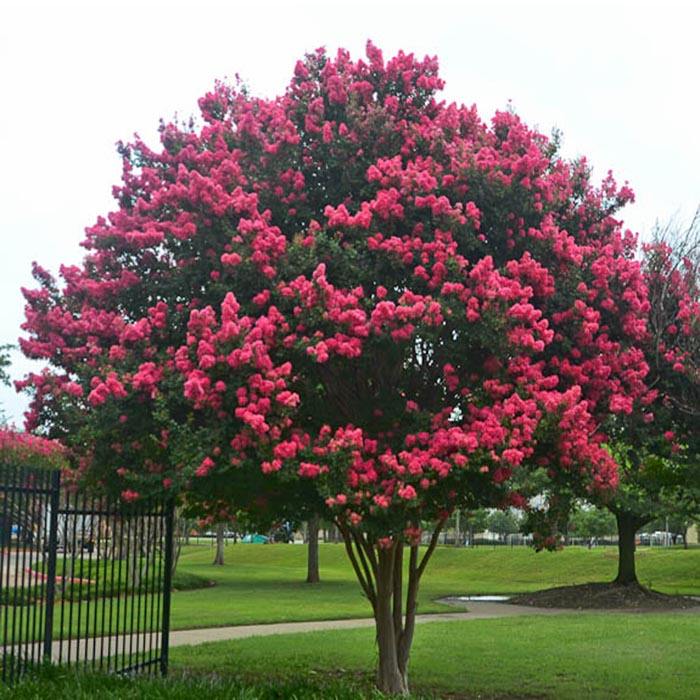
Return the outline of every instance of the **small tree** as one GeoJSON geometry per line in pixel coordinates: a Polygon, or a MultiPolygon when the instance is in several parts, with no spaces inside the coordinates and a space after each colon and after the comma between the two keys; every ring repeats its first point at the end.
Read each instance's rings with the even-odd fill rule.
{"type": "Polygon", "coordinates": [[[26,354],[51,362],[52,371],[28,376],[24,384],[35,393],[29,424],[47,426],[82,453],[81,476],[130,500],[158,490],[186,494],[191,507],[276,511],[296,503],[335,522],[376,621],[379,688],[405,694],[420,582],[451,510],[525,505],[513,477],[534,468],[562,474],[595,492],[615,485],[615,467],[597,427],[606,414],[627,412],[647,395],[642,360],[634,344],[644,336],[644,288],[632,241],[612,216],[632,195],[608,176],[600,188],[593,187],[585,161],[569,163],[557,156],[557,143],[530,129],[514,114],[498,112],[487,126],[472,109],[440,102],[437,60],[400,53],[388,61],[369,43],[367,61],[318,51],[297,63],[290,86],[278,100],[255,99],[246,90],[221,84],[200,100],[204,126],[163,124],[160,150],[138,142],[121,146],[125,171],[115,211],[88,230],[84,264],[62,270],[63,286],[37,266],[38,290],[27,290],[26,354]],[[419,549],[424,521],[433,532],[427,549],[419,549]]]}

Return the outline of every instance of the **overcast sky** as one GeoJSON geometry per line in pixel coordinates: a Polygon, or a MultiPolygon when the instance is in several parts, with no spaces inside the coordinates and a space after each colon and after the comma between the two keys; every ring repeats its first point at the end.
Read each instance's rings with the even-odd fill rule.
{"type": "MultiPolygon", "coordinates": [[[[3,0],[0,6],[0,212],[2,309],[0,343],[16,342],[23,313],[20,286],[31,284],[30,267],[33,259],[55,272],[60,264],[79,262],[84,228],[112,207],[111,186],[118,181],[120,164],[113,144],[136,133],[154,142],[159,117],[187,117],[196,112],[196,101],[216,80],[239,73],[254,92],[270,97],[284,90],[297,58],[323,44],[333,52],[341,45],[360,56],[369,37],[390,57],[397,49],[439,56],[447,99],[477,105],[484,119],[510,103],[526,122],[549,134],[553,126],[562,130],[565,156],[587,155],[598,180],[611,168],[620,182],[628,180],[637,194],[637,202],[623,211],[626,225],[645,236],[655,221],[676,215],[687,221],[700,200],[700,123],[698,15],[694,2],[536,1],[410,1],[372,0],[305,2],[170,0],[59,2],[3,0]]],[[[2,388],[0,402],[11,419],[20,424],[26,400],[2,388]]],[[[16,379],[31,366],[15,352],[11,371],[16,379]]]]}

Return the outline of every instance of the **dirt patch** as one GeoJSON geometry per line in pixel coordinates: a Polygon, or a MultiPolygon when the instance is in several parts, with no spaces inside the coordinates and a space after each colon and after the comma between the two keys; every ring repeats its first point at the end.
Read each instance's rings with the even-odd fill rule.
{"type": "Polygon", "coordinates": [[[638,584],[622,585],[611,583],[592,583],[580,585],[553,588],[514,596],[507,602],[516,605],[524,605],[548,608],[595,609],[646,610],[679,610],[700,606],[700,600],[682,596],[668,595],[648,589],[638,584]]]}

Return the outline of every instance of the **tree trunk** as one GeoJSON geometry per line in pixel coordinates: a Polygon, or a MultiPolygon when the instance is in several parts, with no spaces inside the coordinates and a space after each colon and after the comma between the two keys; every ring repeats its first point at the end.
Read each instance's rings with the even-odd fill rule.
{"type": "Polygon", "coordinates": [[[320,582],[319,563],[319,544],[318,540],[319,530],[319,516],[315,514],[308,522],[307,527],[308,539],[307,572],[306,582],[312,584],[320,582]]]}
{"type": "Polygon", "coordinates": [[[419,546],[417,541],[410,544],[410,559],[406,568],[408,575],[405,599],[405,615],[403,609],[404,577],[403,552],[405,545],[400,539],[378,542],[341,520],[335,521],[344,540],[347,553],[359,582],[372,607],[374,613],[378,654],[376,681],[378,689],[384,693],[404,696],[409,694],[408,665],[415,627],[419,581],[436,546],[445,521],[443,519],[437,524],[425,553],[419,563],[419,546]]]}
{"type": "Polygon", "coordinates": [[[216,529],[216,552],[213,564],[223,566],[224,564],[225,526],[225,523],[218,523],[216,529]]]}
{"type": "Polygon", "coordinates": [[[617,512],[616,516],[618,532],[618,550],[619,554],[618,563],[618,573],[614,583],[622,585],[639,584],[636,573],[635,552],[635,537],[637,529],[641,526],[640,520],[623,512],[617,512]]]}
{"type": "Polygon", "coordinates": [[[400,630],[398,635],[396,630],[393,606],[395,591],[395,572],[394,565],[396,558],[396,545],[390,549],[378,549],[377,584],[375,618],[377,643],[378,647],[378,662],[376,682],[380,691],[389,694],[408,695],[408,688],[407,667],[401,667],[399,658],[400,630]]]}

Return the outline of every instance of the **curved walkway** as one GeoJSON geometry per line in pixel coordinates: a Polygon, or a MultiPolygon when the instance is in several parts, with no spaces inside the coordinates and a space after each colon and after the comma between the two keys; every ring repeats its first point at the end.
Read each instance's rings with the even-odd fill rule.
{"type": "MultiPolygon", "coordinates": [[[[326,620],[230,626],[170,631],[169,647],[193,645],[253,637],[330,630],[365,628],[374,626],[373,618],[326,620]]],[[[145,659],[150,651],[160,648],[161,635],[155,631],[130,635],[116,635],[109,637],[85,638],[66,640],[52,643],[52,660],[75,660],[88,661],[112,656],[127,655],[131,658],[132,652],[145,659]]],[[[527,615],[548,616],[566,614],[597,613],[602,614],[628,612],[624,610],[578,610],[554,608],[542,608],[493,602],[469,601],[469,610],[418,615],[415,621],[419,624],[484,619],[491,619],[527,615]]],[[[12,648],[30,658],[40,658],[42,654],[42,643],[35,642],[17,645],[12,648]]],[[[664,612],[700,614],[700,606],[664,612]]]]}
{"type": "MultiPolygon", "coordinates": [[[[209,642],[239,639],[250,637],[316,631],[373,627],[374,618],[325,620],[233,626],[170,631],[170,646],[194,645],[209,642]]],[[[469,601],[467,610],[460,612],[450,612],[418,615],[416,621],[420,624],[435,622],[449,622],[462,620],[491,619],[515,616],[534,615],[559,615],[563,614],[631,612],[623,610],[578,610],[554,608],[543,608],[494,602],[485,602],[469,601]]],[[[686,609],[662,612],[700,614],[700,606],[686,609]]]]}

